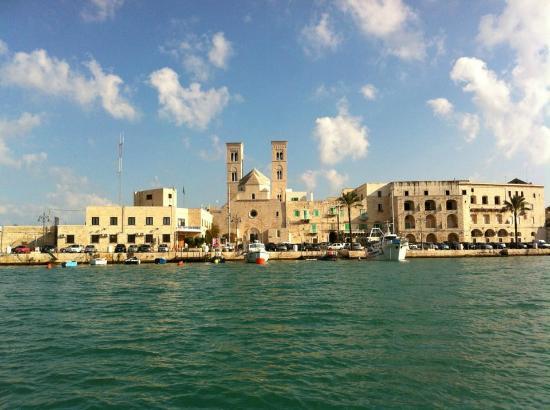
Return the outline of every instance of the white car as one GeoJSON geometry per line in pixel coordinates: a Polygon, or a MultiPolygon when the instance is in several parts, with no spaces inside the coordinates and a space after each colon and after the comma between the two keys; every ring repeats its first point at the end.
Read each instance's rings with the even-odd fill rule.
{"type": "Polygon", "coordinates": [[[68,253],[79,253],[83,252],[83,247],[80,245],[79,245],[73,244],[75,245],[71,245],[65,248],[65,252],[68,253]]]}
{"type": "Polygon", "coordinates": [[[334,244],[330,244],[328,247],[329,250],[340,250],[344,249],[344,244],[342,243],[332,243],[334,244]]]}
{"type": "Polygon", "coordinates": [[[550,244],[548,243],[544,240],[538,240],[537,243],[538,248],[546,249],[550,248],[550,244]]]}

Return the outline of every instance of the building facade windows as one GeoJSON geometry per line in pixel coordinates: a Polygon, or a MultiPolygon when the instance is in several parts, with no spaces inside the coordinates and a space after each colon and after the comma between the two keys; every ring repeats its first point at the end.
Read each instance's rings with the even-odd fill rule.
{"type": "Polygon", "coordinates": [[[169,217],[163,217],[163,225],[170,225],[171,221],[171,218],[169,217]]]}
{"type": "Polygon", "coordinates": [[[91,235],[91,243],[94,244],[98,244],[100,240],[100,235],[94,234],[95,235],[91,235]]]}
{"type": "Polygon", "coordinates": [[[501,204],[500,197],[501,196],[496,196],[495,195],[494,200],[495,205],[499,205],[501,204]]]}
{"type": "Polygon", "coordinates": [[[94,225],[99,225],[100,222],[99,217],[92,217],[91,220],[91,224],[94,225]]]}
{"type": "Polygon", "coordinates": [[[383,212],[383,206],[382,204],[378,204],[377,207],[378,212],[383,212]]]}
{"type": "Polygon", "coordinates": [[[151,244],[152,242],[153,244],[153,235],[151,234],[146,234],[145,237],[145,243],[151,244]]]}
{"type": "Polygon", "coordinates": [[[151,194],[147,194],[146,196],[146,200],[151,200],[153,199],[153,195],[151,194]]]}
{"type": "Polygon", "coordinates": [[[128,221],[127,224],[130,225],[135,225],[135,217],[128,217],[128,221]]]}
{"type": "Polygon", "coordinates": [[[428,211],[434,211],[436,210],[436,206],[435,201],[431,200],[427,200],[426,202],[425,200],[425,210],[428,211]]]}
{"type": "Polygon", "coordinates": [[[230,154],[230,158],[231,162],[237,162],[238,160],[238,152],[234,151],[233,150],[230,154]]]}
{"type": "Polygon", "coordinates": [[[117,234],[110,234],[109,237],[109,243],[115,243],[116,245],[117,241],[117,234]]]}
{"type": "Polygon", "coordinates": [[[488,197],[486,196],[482,196],[482,203],[483,205],[487,205],[488,203],[488,197]]]}
{"type": "Polygon", "coordinates": [[[145,224],[148,225],[153,225],[153,217],[146,217],[145,220],[145,224]]]}
{"type": "Polygon", "coordinates": [[[165,243],[170,243],[171,241],[171,235],[169,234],[163,234],[162,237],[162,242],[165,243]]]}
{"type": "Polygon", "coordinates": [[[112,226],[114,226],[118,225],[118,218],[116,217],[110,217],[110,225],[112,226]]]}
{"type": "Polygon", "coordinates": [[[75,235],[71,234],[72,235],[67,235],[66,238],[66,243],[69,244],[74,244],[75,242],[75,235]]]}
{"type": "Polygon", "coordinates": [[[135,244],[136,240],[136,235],[134,234],[128,234],[127,237],[127,242],[133,244],[135,244]]]}

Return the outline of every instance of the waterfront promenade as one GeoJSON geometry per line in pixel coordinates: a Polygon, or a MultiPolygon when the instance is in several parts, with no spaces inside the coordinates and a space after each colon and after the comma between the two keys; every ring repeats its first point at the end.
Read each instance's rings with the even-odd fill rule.
{"type": "MultiPolygon", "coordinates": [[[[49,263],[58,264],[71,260],[86,264],[94,257],[106,258],[109,263],[123,263],[130,254],[122,253],[100,253],[92,255],[84,253],[56,253],[52,254],[34,252],[27,254],[10,254],[0,255],[0,265],[44,265],[49,263]]],[[[481,257],[526,256],[550,256],[550,249],[507,249],[503,254],[502,250],[492,249],[494,250],[412,250],[407,252],[407,258],[448,258],[481,257]]],[[[203,262],[208,261],[214,256],[214,252],[207,252],[197,249],[184,252],[144,253],[131,254],[136,256],[144,263],[153,263],[156,258],[162,257],[171,262],[203,262]]],[[[320,258],[325,255],[324,251],[289,251],[285,252],[269,252],[271,260],[289,260],[312,259],[320,258]]],[[[344,259],[365,259],[365,251],[350,251],[344,250],[339,252],[339,256],[344,259]]],[[[243,253],[229,252],[223,252],[222,255],[226,261],[244,261],[243,253]]]]}

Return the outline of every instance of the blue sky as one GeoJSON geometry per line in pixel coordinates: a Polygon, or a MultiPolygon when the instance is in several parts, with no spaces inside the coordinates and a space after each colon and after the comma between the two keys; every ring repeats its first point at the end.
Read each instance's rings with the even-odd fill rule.
{"type": "Polygon", "coordinates": [[[550,187],[550,62],[550,3],[545,1],[361,0],[312,1],[164,1],[126,0],[2,1],[0,9],[0,224],[35,223],[42,210],[49,209],[64,222],[79,222],[85,205],[117,203],[118,193],[116,152],[119,133],[125,133],[123,197],[129,205],[132,191],[157,186],[186,186],[185,206],[222,205],[225,197],[224,142],[244,141],[246,170],[255,167],[269,174],[270,139],[289,140],[289,188],[314,191],[317,199],[334,194],[342,187],[390,180],[451,179],[504,182],[515,177],[550,187]]]}

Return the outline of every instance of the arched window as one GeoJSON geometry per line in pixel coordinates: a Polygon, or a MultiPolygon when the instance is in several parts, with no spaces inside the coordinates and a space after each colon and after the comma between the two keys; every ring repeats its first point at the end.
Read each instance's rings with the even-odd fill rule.
{"type": "Polygon", "coordinates": [[[425,200],[425,210],[428,211],[434,211],[436,210],[436,206],[435,201],[431,200],[427,200],[426,202],[425,200]]]}
{"type": "Polygon", "coordinates": [[[237,172],[236,168],[232,168],[231,173],[231,181],[233,182],[237,182],[238,180],[237,176],[237,172]]]}
{"type": "Polygon", "coordinates": [[[408,200],[404,202],[404,211],[414,211],[414,202],[409,200],[408,200]]]}
{"type": "Polygon", "coordinates": [[[406,238],[409,243],[416,243],[416,239],[415,235],[411,234],[407,234],[409,235],[406,235],[406,238]]]}
{"type": "Polygon", "coordinates": [[[426,218],[425,223],[425,227],[428,228],[435,228],[436,226],[436,220],[434,216],[432,215],[427,215],[426,218]]]}
{"type": "Polygon", "coordinates": [[[457,234],[455,233],[450,233],[448,236],[448,242],[459,242],[459,238],[457,234]]]}
{"type": "Polygon", "coordinates": [[[251,197],[253,200],[256,199],[255,193],[253,193],[252,192],[251,197]]]}
{"type": "Polygon", "coordinates": [[[283,171],[281,166],[279,166],[276,172],[276,176],[277,180],[282,180],[283,178],[283,171]]]}
{"type": "Polygon", "coordinates": [[[446,203],[446,210],[457,210],[457,202],[454,200],[447,200],[446,203]]]}
{"type": "Polygon", "coordinates": [[[429,234],[428,234],[426,238],[426,242],[431,243],[435,243],[437,242],[437,238],[435,234],[431,233],[429,234]]]}
{"type": "Polygon", "coordinates": [[[455,214],[451,214],[447,216],[447,228],[457,228],[458,226],[458,219],[456,215],[455,214]]]}
{"type": "Polygon", "coordinates": [[[405,229],[414,229],[415,227],[415,220],[413,216],[411,215],[407,215],[405,218],[405,229]]]}

